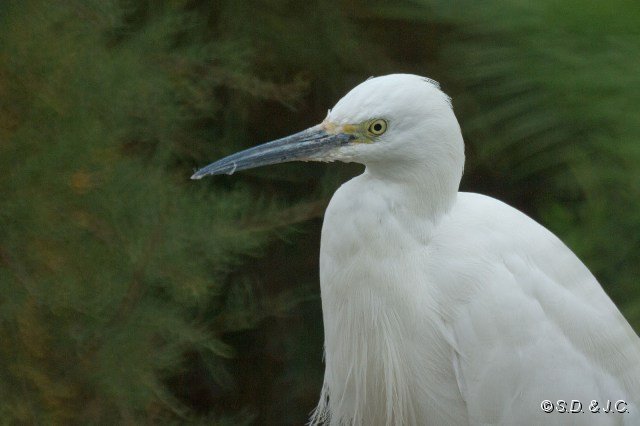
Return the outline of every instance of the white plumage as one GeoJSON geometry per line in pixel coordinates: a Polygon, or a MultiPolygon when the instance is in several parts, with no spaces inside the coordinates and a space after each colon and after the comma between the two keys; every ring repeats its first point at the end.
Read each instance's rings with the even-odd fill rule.
{"type": "MultiPolygon", "coordinates": [[[[458,192],[464,161],[464,147],[460,129],[448,99],[433,81],[412,75],[390,75],[364,81],[338,102],[322,124],[310,130],[343,137],[336,146],[279,160],[357,161],[367,167],[363,174],[344,184],[335,194],[327,210],[322,231],[320,273],[325,339],[326,372],[320,402],[311,422],[335,425],[530,425],[537,424],[640,425],[640,340],[582,262],[553,234],[522,213],[494,199],[477,194],[458,192]],[[584,413],[544,413],[540,405],[543,400],[580,400],[584,413]],[[627,413],[590,413],[588,406],[591,401],[626,401],[627,413]],[[370,124],[383,119],[385,126],[380,135],[370,124]]],[[[271,159],[242,166],[242,155],[229,161],[244,168],[280,161],[271,159]]],[[[260,152],[272,155],[284,142],[275,141],[260,152]]],[[[196,178],[226,170],[217,162],[218,169],[205,168],[196,178]]],[[[307,144],[310,138],[297,137],[307,144]]]]}

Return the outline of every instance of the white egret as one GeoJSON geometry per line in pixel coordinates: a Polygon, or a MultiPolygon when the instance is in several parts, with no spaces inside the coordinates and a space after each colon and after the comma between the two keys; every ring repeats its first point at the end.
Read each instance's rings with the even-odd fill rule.
{"type": "Polygon", "coordinates": [[[632,424],[640,426],[640,340],[590,272],[556,236],[524,214],[490,197],[458,191],[465,158],[462,134],[448,98],[433,80],[413,75],[399,74],[369,79],[352,90],[335,105],[321,124],[299,133],[227,157],[196,172],[192,179],[265,165],[297,160],[358,162],[367,166],[363,174],[342,185],[333,196],[325,215],[321,239],[320,278],[325,338],[325,377],[319,404],[311,422],[338,425],[632,424]],[[551,400],[553,413],[545,413],[540,403],[551,400]],[[583,413],[558,413],[578,407],[577,400],[583,413]],[[604,413],[610,400],[612,413],[604,413]]]}

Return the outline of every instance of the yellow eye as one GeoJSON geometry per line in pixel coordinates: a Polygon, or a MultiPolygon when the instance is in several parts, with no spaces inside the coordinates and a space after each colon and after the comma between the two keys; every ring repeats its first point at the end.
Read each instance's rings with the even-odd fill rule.
{"type": "Polygon", "coordinates": [[[386,132],[387,128],[387,123],[385,120],[381,119],[376,119],[369,124],[368,131],[372,134],[377,136],[381,135],[386,132]]]}

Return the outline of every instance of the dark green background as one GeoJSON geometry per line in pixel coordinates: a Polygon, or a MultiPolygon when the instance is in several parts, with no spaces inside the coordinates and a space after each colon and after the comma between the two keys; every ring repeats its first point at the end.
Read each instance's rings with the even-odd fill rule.
{"type": "Polygon", "coordinates": [[[322,120],[330,107],[353,86],[372,75],[410,72],[433,77],[451,97],[467,143],[467,163],[462,189],[490,194],[519,208],[558,234],[586,263],[637,330],[640,326],[639,252],[640,244],[640,8],[636,0],[590,1],[384,1],[158,1],[74,0],[70,1],[4,1],[0,3],[0,419],[8,424],[303,424],[316,403],[322,380],[322,328],[317,270],[320,229],[324,207],[336,186],[362,169],[357,165],[288,164],[193,182],[188,179],[193,169],[234,151],[306,128],[322,120]]]}

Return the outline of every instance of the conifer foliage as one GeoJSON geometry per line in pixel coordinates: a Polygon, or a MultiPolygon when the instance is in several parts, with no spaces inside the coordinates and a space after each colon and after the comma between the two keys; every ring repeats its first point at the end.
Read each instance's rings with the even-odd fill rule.
{"type": "Polygon", "coordinates": [[[247,64],[233,41],[213,44],[187,38],[206,30],[196,14],[182,8],[124,7],[122,2],[17,2],[3,6],[0,43],[0,170],[0,295],[0,416],[11,423],[40,424],[134,422],[138,419],[191,418],[187,409],[168,389],[166,381],[182,369],[186,353],[198,353],[204,360],[230,357],[234,351],[220,339],[227,316],[238,317],[237,305],[228,313],[224,305],[210,306],[222,289],[221,282],[242,254],[254,252],[265,240],[264,233],[248,231],[242,226],[243,212],[260,210],[245,190],[220,191],[189,185],[190,158],[205,145],[204,137],[226,136],[224,110],[242,117],[242,108],[222,104],[229,91],[249,92],[254,90],[262,96],[295,96],[288,87],[269,84],[246,74],[247,64]]]}

